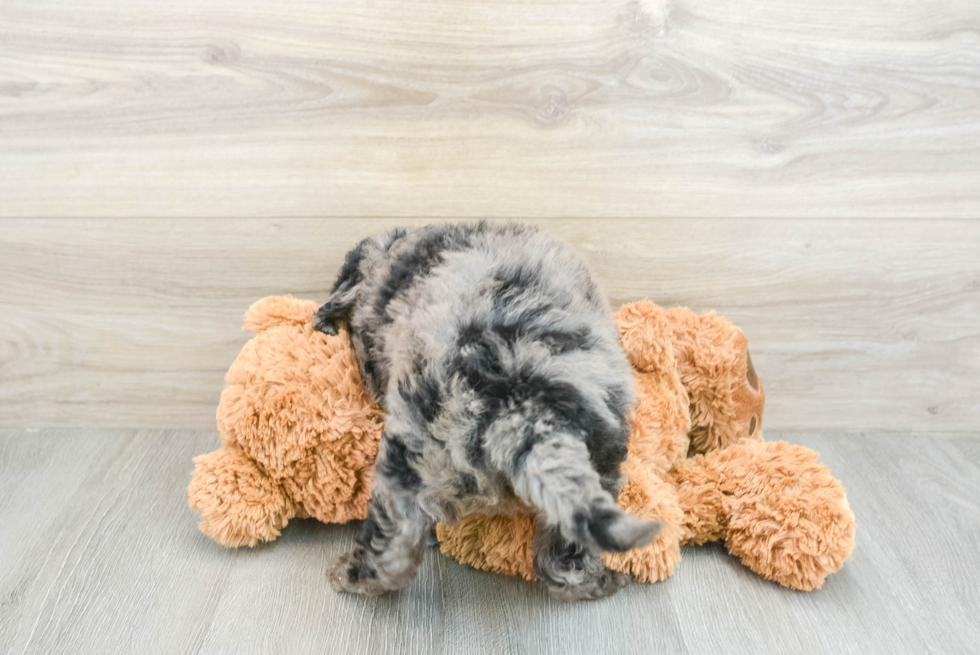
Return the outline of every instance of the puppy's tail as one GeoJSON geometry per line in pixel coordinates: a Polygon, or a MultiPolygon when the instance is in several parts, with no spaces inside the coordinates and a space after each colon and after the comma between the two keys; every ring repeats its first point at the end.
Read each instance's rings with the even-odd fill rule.
{"type": "Polygon", "coordinates": [[[613,496],[602,487],[600,477],[591,464],[587,447],[582,441],[569,435],[555,434],[542,439],[523,454],[516,455],[513,464],[512,484],[517,495],[543,513],[548,522],[557,526],[565,538],[602,551],[622,552],[647,545],[660,533],[661,524],[655,521],[645,521],[625,513],[617,506],[613,496]]]}

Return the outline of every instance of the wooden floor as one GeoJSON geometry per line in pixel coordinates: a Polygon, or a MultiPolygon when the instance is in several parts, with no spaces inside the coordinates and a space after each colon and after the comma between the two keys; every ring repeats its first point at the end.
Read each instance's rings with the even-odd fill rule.
{"type": "Polygon", "coordinates": [[[353,528],[296,520],[277,542],[251,550],[225,550],[199,533],[184,494],[194,455],[216,447],[216,433],[190,431],[109,431],[57,430],[28,433],[7,430],[0,438],[0,653],[295,653],[618,653],[976,653],[980,632],[980,434],[933,436],[837,433],[768,435],[811,446],[845,483],[858,523],[857,546],[852,559],[819,590],[808,594],[790,591],[759,579],[717,545],[687,550],[674,577],[656,585],[634,585],[607,601],[569,606],[550,603],[537,586],[516,579],[474,571],[430,550],[416,580],[401,593],[375,600],[334,594],[323,573],[327,559],[351,547],[353,528]]]}

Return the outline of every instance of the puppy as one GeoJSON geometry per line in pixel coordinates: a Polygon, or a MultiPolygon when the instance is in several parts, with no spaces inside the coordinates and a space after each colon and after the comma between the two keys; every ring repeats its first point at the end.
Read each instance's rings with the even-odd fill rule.
{"type": "Polygon", "coordinates": [[[347,321],[364,384],[386,413],[386,427],[375,466],[373,496],[355,550],[338,561],[329,572],[335,589],[373,595],[403,587],[414,577],[434,522],[453,522],[465,512],[495,512],[518,499],[537,514],[533,570],[554,597],[563,600],[597,599],[613,594],[628,583],[631,577],[605,568],[599,557],[603,551],[624,551],[649,544],[661,526],[625,514],[615,505],[629,431],[628,415],[635,393],[631,369],[619,342],[607,301],[586,267],[566,246],[526,225],[478,223],[394,230],[362,240],[348,255],[328,300],[317,312],[314,325],[323,332],[336,335],[339,321],[347,321]]]}

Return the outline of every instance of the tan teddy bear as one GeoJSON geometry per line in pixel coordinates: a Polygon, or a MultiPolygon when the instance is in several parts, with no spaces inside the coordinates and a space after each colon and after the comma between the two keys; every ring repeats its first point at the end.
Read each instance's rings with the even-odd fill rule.
{"type": "MultiPolygon", "coordinates": [[[[647,301],[625,305],[616,315],[623,345],[634,367],[638,394],[619,504],[629,512],[665,523],[663,532],[649,547],[605,556],[606,564],[648,583],[668,577],[680,559],[680,546],[720,540],[752,570],[787,587],[808,590],[819,587],[827,576],[840,568],[854,546],[854,518],[841,485],[811,450],[781,442],[762,442],[763,385],[754,372],[743,332],[713,313],[697,315],[685,308],[665,310],[647,301]]],[[[248,310],[245,327],[256,334],[232,365],[217,413],[222,449],[198,458],[189,491],[191,508],[202,513],[201,530],[227,547],[273,540],[293,515],[337,523],[366,516],[373,462],[383,428],[383,415],[361,387],[354,356],[345,332],[333,338],[314,331],[311,323],[316,304],[287,297],[262,299],[248,310]]],[[[504,516],[469,515],[453,526],[439,525],[437,531],[443,552],[471,566],[532,579],[533,518],[519,509],[504,516]]]]}
{"type": "Polygon", "coordinates": [[[199,526],[205,534],[226,546],[250,546],[279,537],[281,529],[295,516],[339,523],[366,517],[375,460],[383,427],[383,414],[362,386],[353,351],[346,337],[330,337],[314,330],[311,323],[316,303],[286,297],[270,297],[254,304],[246,313],[244,329],[255,333],[229,369],[217,412],[217,424],[223,448],[195,459],[196,468],[189,488],[190,506],[203,516],[199,526]]]}

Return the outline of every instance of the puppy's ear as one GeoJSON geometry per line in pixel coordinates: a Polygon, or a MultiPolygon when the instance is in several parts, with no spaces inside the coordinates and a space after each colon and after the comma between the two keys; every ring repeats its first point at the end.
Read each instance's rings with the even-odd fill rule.
{"type": "Polygon", "coordinates": [[[270,296],[255,302],[246,313],[243,328],[256,334],[262,332],[278,325],[287,324],[305,325],[311,322],[317,307],[316,302],[296,299],[289,295],[284,296],[270,296]]]}

